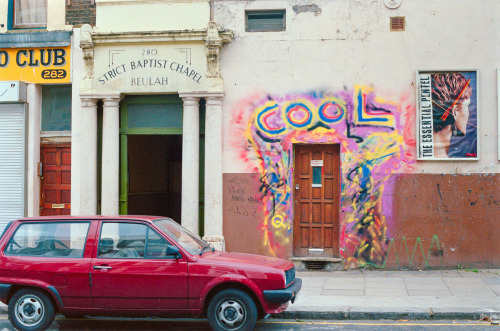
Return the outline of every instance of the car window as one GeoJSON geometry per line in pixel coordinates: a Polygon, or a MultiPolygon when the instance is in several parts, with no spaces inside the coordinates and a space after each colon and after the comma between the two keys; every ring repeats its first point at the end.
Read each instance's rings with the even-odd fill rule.
{"type": "Polygon", "coordinates": [[[207,244],[207,243],[194,234],[189,231],[174,221],[170,219],[160,219],[153,222],[157,226],[173,240],[180,245],[190,253],[193,254],[199,254],[207,244]]]}
{"type": "Polygon", "coordinates": [[[135,223],[105,222],[102,226],[101,234],[99,242],[98,258],[167,258],[166,253],[169,243],[147,225],[135,223]]]}
{"type": "Polygon", "coordinates": [[[12,221],[8,223],[5,227],[1,235],[0,236],[0,240],[3,236],[7,231],[13,222],[14,221],[12,221]]]}
{"type": "Polygon", "coordinates": [[[7,245],[4,252],[8,255],[33,256],[56,257],[82,258],[90,222],[43,222],[31,223],[21,224],[7,245]]]}
{"type": "Polygon", "coordinates": [[[147,247],[147,257],[150,258],[165,258],[166,256],[166,250],[168,245],[170,245],[167,241],[154,231],[150,229],[149,228],[147,247]]]}
{"type": "Polygon", "coordinates": [[[146,233],[147,227],[143,224],[127,223],[109,222],[105,222],[102,226],[98,252],[98,258],[143,258],[146,238],[146,233]]]}

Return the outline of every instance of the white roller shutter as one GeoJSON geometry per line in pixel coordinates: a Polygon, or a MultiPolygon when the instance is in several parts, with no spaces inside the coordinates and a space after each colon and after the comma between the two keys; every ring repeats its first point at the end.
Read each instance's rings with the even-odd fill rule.
{"type": "Polygon", "coordinates": [[[2,233],[7,223],[18,218],[24,217],[25,213],[25,133],[26,128],[25,113],[25,104],[0,104],[0,233],[2,233]]]}

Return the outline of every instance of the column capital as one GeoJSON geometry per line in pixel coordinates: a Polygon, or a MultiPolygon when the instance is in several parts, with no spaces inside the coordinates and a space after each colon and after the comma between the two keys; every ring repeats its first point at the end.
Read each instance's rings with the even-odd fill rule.
{"type": "Polygon", "coordinates": [[[101,99],[120,99],[120,100],[124,97],[119,93],[105,93],[87,92],[83,92],[79,94],[82,99],[85,98],[100,100],[101,99]]]}
{"type": "Polygon", "coordinates": [[[179,96],[182,98],[184,106],[199,106],[199,104],[200,96],[196,94],[186,93],[183,94],[179,96]]]}
{"type": "Polygon", "coordinates": [[[97,107],[97,105],[98,99],[87,97],[80,96],[81,102],[81,106],[85,108],[93,107],[93,108],[97,107]]]}
{"type": "Polygon", "coordinates": [[[194,92],[179,92],[179,97],[183,99],[183,100],[189,98],[194,98],[199,99],[205,96],[207,94],[204,92],[196,92],[192,91],[194,92]]]}
{"type": "Polygon", "coordinates": [[[222,103],[224,98],[224,94],[222,93],[212,93],[206,96],[205,95],[206,105],[209,106],[222,106],[222,103]]]}
{"type": "Polygon", "coordinates": [[[102,99],[103,101],[103,108],[109,108],[118,109],[121,98],[119,97],[107,97],[102,99]]]}

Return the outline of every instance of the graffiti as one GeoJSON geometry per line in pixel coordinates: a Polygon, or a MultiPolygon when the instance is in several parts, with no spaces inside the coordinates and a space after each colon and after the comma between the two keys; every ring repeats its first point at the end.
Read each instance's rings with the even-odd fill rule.
{"type": "Polygon", "coordinates": [[[259,225],[263,238],[263,242],[272,256],[284,256],[291,243],[293,215],[292,193],[293,163],[293,143],[341,144],[341,209],[343,216],[340,221],[340,250],[343,257],[360,265],[368,263],[378,266],[383,266],[391,242],[387,235],[387,221],[382,210],[382,199],[385,185],[391,174],[414,161],[413,152],[408,150],[413,142],[404,140],[402,131],[410,130],[405,121],[406,112],[411,110],[376,96],[373,88],[356,86],[351,90],[343,90],[336,93],[313,93],[284,96],[269,96],[240,104],[234,113],[233,122],[241,125],[240,137],[242,132],[246,139],[246,146],[239,145],[242,151],[239,156],[260,174],[260,199],[264,208],[264,219],[259,225]]]}
{"type": "Polygon", "coordinates": [[[255,186],[254,184],[258,179],[252,175],[247,178],[240,178],[237,176],[232,176],[225,179],[224,184],[224,189],[226,197],[226,211],[234,217],[240,217],[247,218],[245,217],[257,218],[260,214],[263,204],[262,199],[258,192],[254,192],[256,190],[251,188],[255,186]]]}
{"type": "Polygon", "coordinates": [[[399,247],[399,254],[396,249],[397,245],[393,237],[389,243],[387,250],[387,258],[380,264],[366,261],[360,263],[355,257],[364,249],[361,247],[356,247],[355,251],[351,253],[347,261],[348,265],[351,262],[357,263],[358,267],[363,267],[367,265],[381,269],[386,267],[388,259],[394,259],[395,266],[398,268],[405,266],[412,268],[418,267],[419,268],[439,267],[443,265],[443,251],[439,242],[438,235],[433,235],[427,254],[425,254],[421,238],[417,237],[415,244],[411,253],[408,247],[407,240],[403,235],[399,247]],[[430,262],[432,258],[437,258],[438,262],[434,263],[436,264],[431,266],[430,262]]]}

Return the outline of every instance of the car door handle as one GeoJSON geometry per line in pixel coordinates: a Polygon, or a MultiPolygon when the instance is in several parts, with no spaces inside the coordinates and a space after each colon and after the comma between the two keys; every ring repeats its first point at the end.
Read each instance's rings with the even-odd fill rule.
{"type": "Polygon", "coordinates": [[[94,268],[92,269],[101,270],[108,270],[113,268],[110,266],[101,266],[97,265],[92,267],[94,268]]]}

